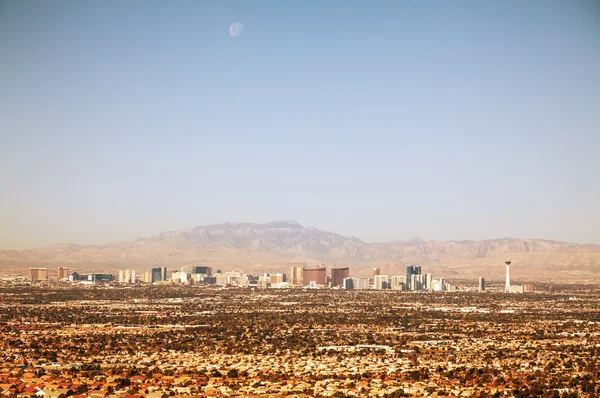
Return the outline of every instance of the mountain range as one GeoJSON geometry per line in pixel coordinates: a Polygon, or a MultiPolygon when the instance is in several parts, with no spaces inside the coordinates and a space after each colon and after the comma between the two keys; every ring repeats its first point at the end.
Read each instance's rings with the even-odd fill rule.
{"type": "Polygon", "coordinates": [[[188,264],[204,264],[225,268],[239,268],[256,271],[286,269],[293,263],[340,265],[351,265],[359,273],[366,273],[371,266],[381,267],[384,272],[397,273],[399,268],[410,263],[421,263],[425,271],[449,277],[466,277],[483,276],[500,279],[504,271],[504,260],[510,258],[513,262],[513,275],[527,277],[567,280],[581,280],[600,279],[600,245],[578,244],[539,239],[522,239],[508,238],[473,241],[428,241],[417,238],[406,241],[393,241],[381,243],[367,243],[359,239],[304,226],[294,221],[277,221],[263,224],[245,223],[230,223],[193,227],[177,231],[164,232],[153,236],[101,245],[58,244],[36,249],[0,251],[0,264],[4,269],[34,266],[68,266],[74,269],[113,269],[127,267],[142,269],[157,265],[175,267],[188,264]]]}

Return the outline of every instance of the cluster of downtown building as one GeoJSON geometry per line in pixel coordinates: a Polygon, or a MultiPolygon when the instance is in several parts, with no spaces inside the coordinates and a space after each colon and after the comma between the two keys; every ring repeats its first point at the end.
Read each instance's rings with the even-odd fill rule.
{"type": "Polygon", "coordinates": [[[371,279],[348,277],[343,280],[343,288],[351,290],[361,290],[371,288],[377,290],[384,290],[388,289],[395,290],[426,291],[451,291],[456,288],[442,278],[434,279],[431,273],[422,274],[422,269],[420,265],[409,265],[406,269],[406,275],[396,275],[390,276],[386,275],[382,275],[379,268],[373,268],[373,274],[371,279]]]}
{"type": "MultiPolygon", "coordinates": [[[[325,266],[309,267],[305,265],[292,266],[289,275],[284,273],[265,273],[258,275],[250,275],[238,270],[222,272],[218,269],[214,274],[211,266],[182,266],[177,270],[169,270],[165,267],[156,267],[147,272],[141,272],[130,269],[120,270],[118,276],[108,273],[99,273],[81,274],[77,272],[69,273],[68,267],[59,267],[57,279],[61,281],[68,281],[84,285],[113,283],[128,284],[144,283],[165,284],[215,285],[241,287],[270,288],[302,287],[311,288],[340,288],[350,290],[363,290],[367,289],[384,290],[434,291],[451,291],[457,288],[441,278],[434,280],[431,273],[422,274],[421,265],[410,265],[406,267],[406,275],[382,275],[379,268],[373,268],[371,278],[350,277],[350,267],[333,267],[328,270],[325,266]]],[[[48,281],[48,268],[31,268],[29,275],[30,282],[35,283],[48,281]]],[[[480,279],[480,290],[485,290],[483,278],[480,279]]]]}
{"type": "MultiPolygon", "coordinates": [[[[57,277],[49,278],[48,268],[30,268],[28,278],[29,283],[42,283],[50,280],[67,281],[84,285],[119,283],[124,284],[170,284],[213,285],[231,287],[270,288],[303,287],[312,288],[340,288],[348,290],[363,290],[367,289],[384,290],[428,291],[440,292],[461,290],[456,285],[448,283],[444,278],[434,279],[431,273],[422,274],[421,265],[410,265],[406,267],[406,275],[382,275],[379,268],[373,268],[372,276],[368,278],[350,277],[350,267],[331,267],[329,273],[324,265],[313,267],[304,265],[292,266],[290,274],[280,273],[265,273],[258,275],[247,274],[240,270],[222,272],[220,269],[213,273],[212,267],[199,265],[182,266],[177,270],[169,270],[165,267],[155,267],[149,272],[140,272],[131,269],[119,270],[118,277],[109,273],[99,273],[81,274],[77,272],[69,273],[68,267],[58,267],[57,277]]],[[[506,260],[507,273],[504,293],[526,293],[536,291],[533,284],[514,285],[510,283],[509,269],[511,262],[506,260]]],[[[486,291],[486,280],[480,276],[477,291],[486,291]]]]}

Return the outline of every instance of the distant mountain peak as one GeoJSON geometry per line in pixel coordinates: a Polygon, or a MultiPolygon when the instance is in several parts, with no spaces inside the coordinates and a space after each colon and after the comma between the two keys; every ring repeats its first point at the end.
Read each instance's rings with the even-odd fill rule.
{"type": "Polygon", "coordinates": [[[302,225],[297,222],[293,220],[275,220],[277,221],[273,221],[272,224],[285,224],[293,226],[298,226],[302,227],[302,225]]]}
{"type": "Polygon", "coordinates": [[[355,237],[342,235],[312,227],[305,227],[293,220],[279,220],[265,223],[226,223],[191,227],[180,230],[164,232],[148,237],[102,245],[84,245],[60,244],[38,249],[0,251],[0,265],[19,265],[26,266],[55,264],[64,265],[111,265],[117,267],[137,266],[144,267],[155,264],[174,266],[193,263],[220,265],[285,264],[296,263],[316,264],[320,263],[365,265],[376,264],[400,265],[415,262],[443,267],[448,264],[447,272],[452,272],[454,264],[465,264],[466,269],[475,264],[499,264],[501,273],[504,260],[508,254],[514,259],[516,264],[541,264],[539,269],[556,271],[549,266],[555,265],[559,269],[579,269],[592,274],[596,272],[600,275],[600,245],[582,245],[538,239],[519,239],[507,238],[472,241],[426,241],[417,236],[409,240],[374,243],[367,243],[355,237]]]}

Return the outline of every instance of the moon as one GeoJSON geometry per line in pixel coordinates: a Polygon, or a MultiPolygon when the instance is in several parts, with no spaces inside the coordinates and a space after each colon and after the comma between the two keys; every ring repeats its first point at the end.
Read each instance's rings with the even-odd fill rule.
{"type": "Polygon", "coordinates": [[[243,24],[239,22],[235,22],[230,26],[229,31],[230,36],[235,37],[239,36],[242,32],[244,28],[244,26],[243,24]]]}

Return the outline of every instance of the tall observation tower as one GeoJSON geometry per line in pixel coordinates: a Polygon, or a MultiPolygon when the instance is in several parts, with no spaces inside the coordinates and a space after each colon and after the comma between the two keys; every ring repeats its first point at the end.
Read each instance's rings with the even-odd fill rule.
{"type": "Polygon", "coordinates": [[[506,276],[505,289],[505,293],[510,293],[511,291],[510,278],[510,274],[509,270],[510,268],[511,262],[512,261],[509,260],[505,261],[506,267],[506,276]]]}

